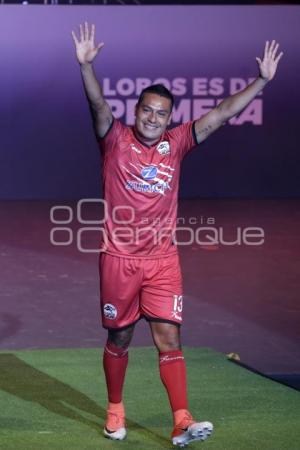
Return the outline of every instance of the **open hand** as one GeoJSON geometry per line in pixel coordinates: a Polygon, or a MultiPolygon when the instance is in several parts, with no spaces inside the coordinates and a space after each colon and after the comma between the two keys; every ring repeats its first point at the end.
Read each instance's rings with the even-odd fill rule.
{"type": "Polygon", "coordinates": [[[278,63],[283,55],[283,52],[281,52],[276,56],[279,45],[274,39],[269,46],[269,41],[266,41],[263,60],[257,57],[256,58],[259,68],[260,75],[264,80],[269,81],[273,78],[276,72],[278,63]]]}
{"type": "Polygon", "coordinates": [[[75,45],[77,58],[80,64],[91,63],[97,55],[98,53],[104,45],[103,42],[95,46],[94,40],[95,34],[95,25],[92,25],[89,31],[89,26],[87,22],[85,22],[84,27],[80,24],[79,29],[80,27],[80,39],[77,38],[76,34],[72,30],[72,35],[75,45]]]}

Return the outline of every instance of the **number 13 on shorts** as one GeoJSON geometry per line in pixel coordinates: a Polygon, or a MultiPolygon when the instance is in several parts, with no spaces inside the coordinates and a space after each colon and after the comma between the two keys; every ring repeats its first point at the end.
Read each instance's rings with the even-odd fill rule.
{"type": "Polygon", "coordinates": [[[182,319],[181,314],[183,310],[183,296],[181,295],[174,295],[173,298],[173,308],[172,317],[177,319],[181,321],[182,319]]]}

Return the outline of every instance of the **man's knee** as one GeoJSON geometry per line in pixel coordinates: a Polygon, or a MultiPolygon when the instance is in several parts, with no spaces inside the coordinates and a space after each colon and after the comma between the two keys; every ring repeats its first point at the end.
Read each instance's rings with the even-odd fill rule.
{"type": "Polygon", "coordinates": [[[132,326],[122,330],[114,330],[110,329],[108,332],[108,341],[112,343],[116,346],[122,348],[127,348],[130,344],[133,335],[134,327],[135,326],[132,326]]]}
{"type": "Polygon", "coordinates": [[[151,328],[154,342],[158,350],[162,352],[176,350],[181,350],[180,331],[180,327],[176,325],[169,324],[163,323],[153,323],[151,324],[151,328]]]}
{"type": "Polygon", "coordinates": [[[163,352],[177,350],[181,350],[181,345],[180,340],[179,338],[174,336],[175,335],[167,336],[169,335],[158,338],[156,342],[156,345],[159,350],[163,352]]]}

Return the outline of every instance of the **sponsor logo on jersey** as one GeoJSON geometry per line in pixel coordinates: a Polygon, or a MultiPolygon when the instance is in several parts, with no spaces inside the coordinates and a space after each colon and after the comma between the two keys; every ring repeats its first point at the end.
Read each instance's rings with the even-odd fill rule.
{"type": "Polygon", "coordinates": [[[157,167],[153,166],[147,166],[143,168],[142,167],[141,174],[144,180],[152,180],[155,178],[156,178],[158,170],[157,167]]]}
{"type": "Polygon", "coordinates": [[[171,189],[169,183],[163,183],[165,184],[160,183],[152,184],[154,185],[148,184],[138,183],[138,182],[127,180],[126,189],[141,192],[157,193],[164,194],[165,190],[170,189],[171,189]]]}
{"type": "Polygon", "coordinates": [[[136,164],[130,163],[130,170],[124,166],[121,167],[134,179],[129,179],[126,181],[125,188],[129,190],[132,190],[140,192],[158,193],[165,196],[165,191],[171,190],[170,184],[173,177],[173,173],[175,169],[170,166],[160,163],[157,165],[143,165],[139,163],[136,164]]]}
{"type": "Polygon", "coordinates": [[[160,155],[166,155],[170,153],[170,145],[168,141],[161,141],[156,148],[160,155]]]}
{"type": "Polygon", "coordinates": [[[109,319],[113,320],[116,319],[117,315],[117,311],[116,307],[111,304],[107,303],[106,303],[103,308],[104,316],[109,319]]]}

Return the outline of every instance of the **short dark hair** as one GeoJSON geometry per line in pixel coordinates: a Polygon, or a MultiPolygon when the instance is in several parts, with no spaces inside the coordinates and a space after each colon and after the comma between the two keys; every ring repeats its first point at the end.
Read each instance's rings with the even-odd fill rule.
{"type": "Polygon", "coordinates": [[[174,104],[174,98],[171,92],[162,84],[155,84],[149,86],[142,90],[142,91],[138,99],[137,105],[140,105],[146,93],[153,93],[158,95],[169,99],[171,103],[171,112],[174,104]]]}

